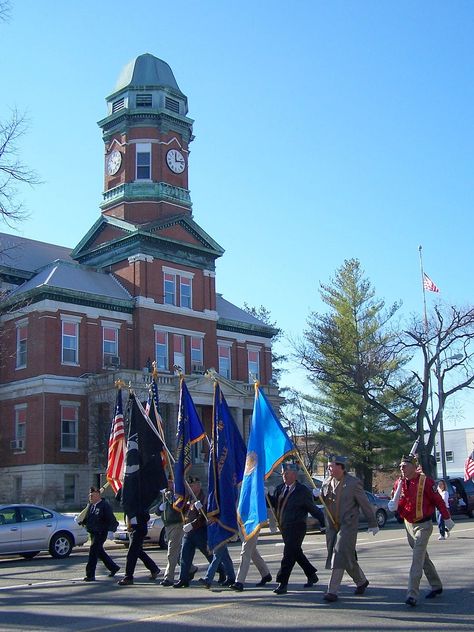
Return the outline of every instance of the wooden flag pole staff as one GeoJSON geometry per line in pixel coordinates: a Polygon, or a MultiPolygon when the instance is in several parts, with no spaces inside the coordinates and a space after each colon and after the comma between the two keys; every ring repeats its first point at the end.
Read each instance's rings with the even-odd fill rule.
{"type": "MultiPolygon", "coordinates": [[[[301,465],[305,473],[313,488],[315,489],[317,488],[315,484],[304,463],[302,456],[299,451],[295,445],[295,451],[301,465]]],[[[322,493],[319,497],[325,509],[327,514],[334,526],[336,526],[335,520],[332,514],[324,500],[322,493]]]]}

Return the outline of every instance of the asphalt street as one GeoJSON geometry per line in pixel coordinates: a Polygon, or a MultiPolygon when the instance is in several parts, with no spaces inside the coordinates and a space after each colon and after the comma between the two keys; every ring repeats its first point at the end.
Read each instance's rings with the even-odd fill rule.
{"type": "MultiPolygon", "coordinates": [[[[308,534],[303,549],[319,570],[320,582],[311,588],[303,589],[305,578],[298,566],[292,573],[288,595],[276,596],[272,591],[274,583],[258,589],[254,584],[260,578],[252,565],[244,592],[237,593],[217,585],[209,591],[193,581],[189,588],[179,589],[161,587],[158,582],[149,582],[147,570],[138,562],[134,586],[120,587],[116,583],[122,574],[110,579],[99,562],[96,583],[82,582],[87,555],[87,547],[77,548],[67,560],[55,560],[45,554],[28,561],[17,557],[0,559],[0,631],[26,631],[47,630],[93,632],[152,631],[159,625],[160,632],[225,630],[249,632],[256,630],[338,631],[353,630],[361,631],[474,630],[474,520],[460,518],[448,541],[438,541],[436,524],[429,548],[430,554],[444,582],[444,593],[432,601],[423,597],[429,589],[426,580],[422,579],[422,594],[417,608],[409,608],[404,603],[410,556],[403,526],[390,523],[375,537],[360,529],[358,541],[359,561],[371,583],[364,596],[355,596],[349,578],[345,576],[337,604],[328,604],[321,599],[330,573],[324,569],[325,538],[318,534],[308,534]]],[[[260,537],[259,550],[267,561],[275,578],[282,552],[281,537],[267,533],[260,537]]],[[[123,569],[127,550],[114,545],[109,547],[111,554],[123,569]]],[[[161,568],[165,567],[166,552],[150,547],[149,552],[161,568]]],[[[240,547],[234,544],[229,551],[237,566],[240,547]]],[[[206,562],[199,553],[195,560],[204,574],[206,562]]]]}

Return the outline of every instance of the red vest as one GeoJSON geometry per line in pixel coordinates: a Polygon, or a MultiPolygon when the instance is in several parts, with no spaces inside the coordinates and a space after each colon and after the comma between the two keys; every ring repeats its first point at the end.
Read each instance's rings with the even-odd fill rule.
{"type": "Polygon", "coordinates": [[[412,480],[402,479],[402,490],[398,506],[398,512],[401,517],[411,523],[420,522],[424,520],[430,519],[436,507],[439,510],[444,519],[450,519],[450,514],[441,496],[437,491],[437,486],[433,479],[426,477],[419,472],[412,480]]]}

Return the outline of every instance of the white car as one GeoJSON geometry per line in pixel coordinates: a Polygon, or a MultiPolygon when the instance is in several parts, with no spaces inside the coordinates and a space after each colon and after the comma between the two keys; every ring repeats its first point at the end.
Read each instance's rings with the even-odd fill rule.
{"type": "Polygon", "coordinates": [[[27,559],[33,558],[41,551],[47,551],[55,558],[65,558],[69,556],[74,546],[84,545],[88,538],[86,530],[75,522],[74,517],[65,515],[50,509],[35,505],[25,504],[11,504],[9,505],[0,505],[0,554],[18,554],[27,559]]]}
{"type": "MultiPolygon", "coordinates": [[[[144,540],[144,544],[153,544],[157,545],[162,549],[167,549],[167,544],[166,533],[162,519],[159,517],[151,517],[148,523],[148,533],[144,540]]],[[[125,523],[121,521],[114,535],[114,541],[123,544],[128,547],[129,545],[129,534],[125,523]]]]}

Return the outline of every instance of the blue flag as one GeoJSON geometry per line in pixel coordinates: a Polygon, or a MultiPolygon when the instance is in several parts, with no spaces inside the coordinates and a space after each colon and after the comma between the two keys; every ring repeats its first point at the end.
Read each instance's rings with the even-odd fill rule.
{"type": "Polygon", "coordinates": [[[247,455],[245,469],[238,506],[238,518],[246,541],[261,529],[262,524],[267,521],[267,509],[265,496],[264,481],[283,460],[294,451],[294,447],[257,382],[255,388],[255,399],[250,432],[247,448],[247,455]]]}
{"type": "Polygon", "coordinates": [[[224,544],[238,532],[236,505],[238,493],[238,486],[242,480],[245,466],[246,452],[246,446],[232,417],[226,401],[218,383],[214,383],[214,400],[212,442],[209,464],[209,474],[207,516],[215,518],[208,524],[208,545],[211,552],[224,544]]]}
{"type": "Polygon", "coordinates": [[[180,378],[180,393],[178,417],[177,438],[177,455],[174,472],[175,476],[175,500],[173,504],[175,509],[180,510],[184,507],[185,499],[185,477],[192,464],[191,446],[202,439],[206,436],[202,423],[186,385],[183,377],[180,378]]]}

